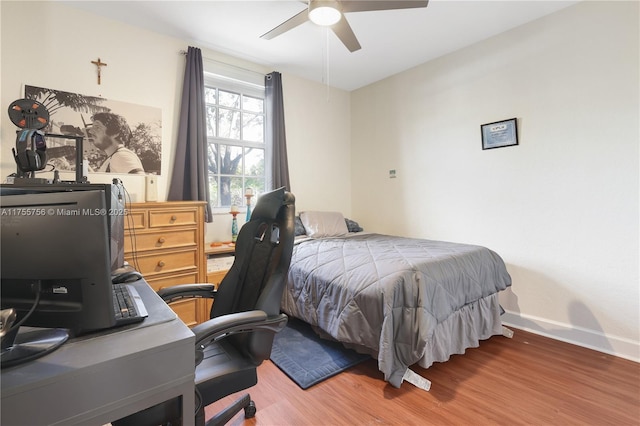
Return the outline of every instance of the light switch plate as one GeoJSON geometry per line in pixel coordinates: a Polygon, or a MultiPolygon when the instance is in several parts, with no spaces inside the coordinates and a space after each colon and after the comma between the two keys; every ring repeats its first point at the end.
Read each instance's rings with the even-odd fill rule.
{"type": "Polygon", "coordinates": [[[153,175],[146,175],[146,184],[145,201],[157,201],[157,176],[153,175]]]}

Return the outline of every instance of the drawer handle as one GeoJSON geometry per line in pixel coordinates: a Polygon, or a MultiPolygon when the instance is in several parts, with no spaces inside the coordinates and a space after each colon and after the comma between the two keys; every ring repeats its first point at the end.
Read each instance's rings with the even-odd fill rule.
{"type": "Polygon", "coordinates": [[[161,244],[165,243],[165,239],[164,237],[160,237],[158,240],[158,243],[161,244]]]}
{"type": "Polygon", "coordinates": [[[159,266],[157,267],[163,267],[165,266],[165,262],[161,260],[162,261],[158,261],[157,265],[159,266]]]}
{"type": "Polygon", "coordinates": [[[170,220],[172,221],[170,222],[173,222],[177,220],[177,216],[176,215],[172,215],[170,220]]]}

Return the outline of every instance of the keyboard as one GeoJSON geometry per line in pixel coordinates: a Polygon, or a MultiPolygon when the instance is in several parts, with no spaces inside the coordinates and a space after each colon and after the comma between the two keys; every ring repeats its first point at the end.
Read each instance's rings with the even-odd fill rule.
{"type": "Polygon", "coordinates": [[[137,291],[133,286],[123,283],[118,284],[113,284],[113,301],[116,320],[116,326],[120,326],[140,322],[144,320],[148,315],[147,311],[142,300],[137,291]]]}

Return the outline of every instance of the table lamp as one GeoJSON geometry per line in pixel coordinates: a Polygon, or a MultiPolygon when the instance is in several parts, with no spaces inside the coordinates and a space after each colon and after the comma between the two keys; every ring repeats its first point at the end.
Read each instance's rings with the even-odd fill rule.
{"type": "Polygon", "coordinates": [[[233,217],[232,222],[232,226],[231,230],[232,236],[231,240],[233,244],[237,241],[238,231],[237,216],[239,212],[238,208],[236,205],[232,205],[231,208],[230,213],[233,217]]]}
{"type": "Polygon", "coordinates": [[[247,203],[246,218],[246,222],[250,222],[251,212],[251,199],[253,196],[253,189],[251,188],[246,188],[245,195],[245,196],[247,200],[246,205],[247,203]]]}

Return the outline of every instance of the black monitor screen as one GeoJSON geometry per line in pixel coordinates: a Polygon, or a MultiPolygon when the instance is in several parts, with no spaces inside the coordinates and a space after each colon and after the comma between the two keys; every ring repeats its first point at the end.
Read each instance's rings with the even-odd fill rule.
{"type": "Polygon", "coordinates": [[[111,269],[112,273],[124,265],[124,253],[125,193],[124,186],[114,180],[114,184],[97,184],[93,183],[69,184],[70,183],[31,185],[9,184],[0,185],[0,195],[13,195],[33,193],[79,191],[105,191],[106,195],[106,211],[108,219],[107,224],[110,236],[110,249],[111,269]]]}
{"type": "Polygon", "coordinates": [[[103,190],[76,191],[39,193],[28,193],[0,196],[1,260],[1,309],[15,308],[19,321],[34,305],[36,288],[40,290],[40,301],[23,325],[50,328],[57,327],[70,329],[76,334],[87,331],[112,327],[115,323],[113,310],[108,221],[106,210],[106,198],[112,196],[103,190]]]}

